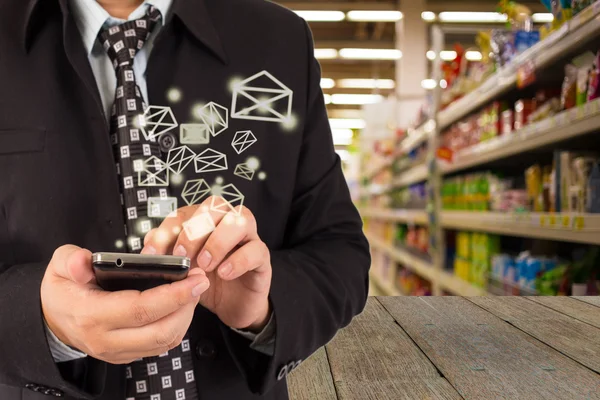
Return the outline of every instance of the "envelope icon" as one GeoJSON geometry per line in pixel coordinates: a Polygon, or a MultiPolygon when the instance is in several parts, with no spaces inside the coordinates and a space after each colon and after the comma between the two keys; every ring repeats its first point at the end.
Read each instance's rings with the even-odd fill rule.
{"type": "Polygon", "coordinates": [[[139,117],[138,123],[145,138],[150,141],[154,141],[163,134],[177,127],[178,125],[173,113],[170,107],[156,106],[150,106],[145,109],[144,114],[139,117]]]}
{"type": "Polygon", "coordinates": [[[148,217],[161,218],[165,218],[173,212],[177,210],[177,198],[173,197],[162,198],[160,197],[149,197],[147,204],[147,210],[148,217]]]}
{"type": "Polygon", "coordinates": [[[168,171],[167,164],[156,156],[152,156],[143,161],[142,168],[138,172],[138,186],[168,186],[168,171]]]}
{"type": "Polygon", "coordinates": [[[234,171],[234,175],[247,180],[252,181],[253,177],[254,177],[255,171],[249,167],[246,163],[242,163],[237,165],[234,171]]]}
{"type": "Polygon", "coordinates": [[[214,137],[218,135],[222,132],[228,128],[228,109],[214,102],[210,102],[203,107],[197,111],[197,115],[202,119],[207,128],[209,133],[214,137]]]}
{"type": "Polygon", "coordinates": [[[204,151],[196,156],[194,160],[195,167],[195,171],[198,173],[212,172],[226,170],[228,169],[227,159],[226,155],[215,150],[209,148],[204,151]]]}
{"type": "Polygon", "coordinates": [[[218,188],[213,188],[213,196],[211,199],[211,203],[210,210],[212,211],[226,214],[230,212],[240,216],[244,200],[244,196],[233,184],[229,184],[218,188]]]}
{"type": "Polygon", "coordinates": [[[234,87],[231,118],[285,123],[291,120],[293,92],[281,82],[267,71],[262,71],[238,83],[234,87]]]}
{"type": "Polygon", "coordinates": [[[250,131],[238,131],[235,135],[232,142],[232,146],[237,153],[240,154],[246,150],[255,143],[257,142],[256,136],[250,131]]]}
{"type": "Polygon", "coordinates": [[[190,206],[198,203],[210,194],[211,189],[207,182],[203,179],[196,179],[187,181],[183,189],[182,193],[182,197],[186,204],[190,206]]]}

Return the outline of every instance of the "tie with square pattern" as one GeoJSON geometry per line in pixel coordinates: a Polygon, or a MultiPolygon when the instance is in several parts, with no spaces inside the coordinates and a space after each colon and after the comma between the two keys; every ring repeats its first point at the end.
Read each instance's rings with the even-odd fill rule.
{"type": "MultiPolygon", "coordinates": [[[[160,180],[142,178],[142,173],[161,169],[160,165],[153,166],[153,162],[160,164],[161,149],[153,137],[146,138],[140,126],[140,116],[144,114],[145,105],[134,75],[133,65],[134,59],[138,51],[143,48],[154,27],[161,19],[160,11],[153,7],[149,7],[145,17],[105,29],[99,35],[99,39],[112,62],[115,69],[117,81],[116,97],[113,105],[110,125],[113,148],[119,179],[126,224],[125,229],[128,251],[133,252],[140,251],[144,235],[154,227],[159,225],[160,219],[148,217],[147,200],[152,197],[166,198],[168,189],[160,180]]],[[[187,334],[181,345],[162,355],[138,360],[126,367],[127,383],[126,400],[197,400],[197,390],[195,382],[192,357],[189,338],[187,334]]]]}

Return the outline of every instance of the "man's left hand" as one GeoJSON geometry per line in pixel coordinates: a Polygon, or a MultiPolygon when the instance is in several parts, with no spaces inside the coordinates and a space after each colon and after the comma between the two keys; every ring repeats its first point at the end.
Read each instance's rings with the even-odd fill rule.
{"type": "MultiPolygon", "coordinates": [[[[256,219],[247,207],[239,207],[226,214],[211,210],[210,205],[214,198],[210,197],[200,205],[181,208],[163,221],[160,227],[149,232],[146,236],[142,254],[170,254],[189,257],[192,261],[192,268],[197,267],[205,270],[210,281],[210,288],[200,296],[200,304],[217,315],[223,323],[233,328],[247,330],[258,333],[265,327],[271,317],[271,311],[268,296],[271,283],[272,271],[269,251],[258,235],[256,219]]],[[[214,201],[225,201],[217,196],[214,201]]]]}

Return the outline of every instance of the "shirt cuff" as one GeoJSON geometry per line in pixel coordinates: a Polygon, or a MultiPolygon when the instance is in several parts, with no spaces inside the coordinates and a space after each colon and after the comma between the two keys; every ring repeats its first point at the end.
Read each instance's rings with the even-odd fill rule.
{"type": "Polygon", "coordinates": [[[87,354],[83,353],[72,348],[63,343],[60,339],[58,339],[48,326],[46,322],[44,321],[45,328],[46,332],[46,336],[53,359],[57,363],[61,362],[65,362],[87,357],[87,354]]]}
{"type": "Polygon", "coordinates": [[[256,334],[252,332],[248,331],[231,328],[234,331],[252,342],[250,345],[251,348],[268,356],[273,356],[275,351],[276,325],[275,314],[273,311],[267,324],[260,333],[256,334]]]}

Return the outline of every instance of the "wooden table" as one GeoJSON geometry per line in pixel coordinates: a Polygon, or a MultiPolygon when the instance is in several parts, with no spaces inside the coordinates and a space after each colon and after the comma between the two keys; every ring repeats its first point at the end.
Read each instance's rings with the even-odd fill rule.
{"type": "Polygon", "coordinates": [[[380,297],[369,299],[365,311],[327,345],[318,351],[289,376],[290,399],[325,400],[348,399],[366,400],[435,399],[545,399],[600,399],[600,297],[470,297],[380,297]]]}

